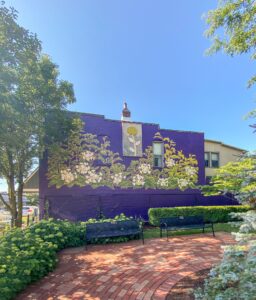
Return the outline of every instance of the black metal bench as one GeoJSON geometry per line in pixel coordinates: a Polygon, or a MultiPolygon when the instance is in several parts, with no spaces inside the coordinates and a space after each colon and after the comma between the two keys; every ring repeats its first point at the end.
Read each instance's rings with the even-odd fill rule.
{"type": "Polygon", "coordinates": [[[143,226],[136,220],[126,220],[122,221],[104,222],[92,223],[86,224],[86,234],[85,238],[86,244],[86,250],[87,248],[87,244],[88,242],[98,238],[103,238],[118,237],[125,236],[138,235],[142,240],[142,241],[144,245],[144,241],[143,226]]]}
{"type": "Polygon", "coordinates": [[[168,231],[172,231],[190,229],[202,229],[203,234],[205,232],[205,228],[211,228],[213,236],[215,236],[215,235],[214,229],[212,221],[211,223],[205,223],[204,220],[203,216],[182,216],[178,217],[160,218],[160,237],[162,237],[163,231],[164,229],[166,232],[166,236],[168,241],[168,231]]]}

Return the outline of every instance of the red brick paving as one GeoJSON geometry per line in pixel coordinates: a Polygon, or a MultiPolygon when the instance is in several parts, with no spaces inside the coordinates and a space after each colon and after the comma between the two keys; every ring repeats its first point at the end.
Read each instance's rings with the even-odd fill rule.
{"type": "Polygon", "coordinates": [[[59,263],[56,269],[46,277],[29,287],[16,298],[16,300],[82,300],[86,299],[101,300],[157,300],[164,299],[170,290],[181,278],[186,276],[193,272],[210,267],[218,262],[222,256],[222,250],[221,245],[233,243],[232,235],[225,233],[217,233],[215,239],[209,234],[201,234],[169,238],[168,242],[163,238],[146,240],[145,245],[141,245],[141,241],[132,241],[124,244],[102,245],[97,245],[89,246],[87,251],[83,248],[76,248],[63,250],[59,255],[59,263]]]}

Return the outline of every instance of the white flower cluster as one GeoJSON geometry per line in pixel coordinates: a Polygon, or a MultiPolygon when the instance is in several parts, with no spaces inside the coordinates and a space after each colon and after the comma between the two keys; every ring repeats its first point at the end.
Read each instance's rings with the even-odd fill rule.
{"type": "Polygon", "coordinates": [[[190,176],[194,176],[197,172],[195,168],[190,166],[187,166],[186,165],[185,170],[186,175],[190,176]]]}
{"type": "Polygon", "coordinates": [[[95,184],[101,182],[102,178],[102,174],[101,172],[97,172],[93,169],[91,169],[85,177],[86,183],[89,184],[95,184]]]}
{"type": "Polygon", "coordinates": [[[165,162],[166,166],[169,168],[173,167],[176,163],[174,159],[168,158],[165,162]]]}
{"type": "Polygon", "coordinates": [[[151,172],[151,165],[149,164],[143,163],[139,165],[138,169],[140,174],[150,174],[151,172]]]}
{"type": "Polygon", "coordinates": [[[144,177],[142,175],[138,174],[137,174],[132,178],[132,182],[133,186],[143,186],[145,183],[144,177]]]}
{"type": "Polygon", "coordinates": [[[96,157],[95,158],[95,154],[91,151],[88,150],[86,151],[81,154],[82,158],[83,159],[87,161],[94,161],[96,157]]]}
{"type": "Polygon", "coordinates": [[[180,189],[184,189],[184,188],[188,187],[189,183],[190,182],[186,179],[181,178],[183,179],[178,179],[178,186],[180,189]]]}
{"type": "Polygon", "coordinates": [[[76,179],[76,174],[73,174],[69,168],[65,169],[67,170],[61,170],[61,178],[64,182],[68,184],[72,182],[76,179]]]}
{"type": "Polygon", "coordinates": [[[117,173],[111,176],[112,180],[113,180],[113,184],[115,185],[119,185],[125,177],[122,172],[118,172],[120,173],[117,173]]]}
{"type": "Polygon", "coordinates": [[[168,187],[168,178],[159,178],[157,182],[158,186],[163,187],[168,187]]]}
{"type": "Polygon", "coordinates": [[[83,175],[87,174],[90,170],[90,165],[86,162],[82,163],[80,163],[75,167],[77,172],[82,175],[83,175]]]}

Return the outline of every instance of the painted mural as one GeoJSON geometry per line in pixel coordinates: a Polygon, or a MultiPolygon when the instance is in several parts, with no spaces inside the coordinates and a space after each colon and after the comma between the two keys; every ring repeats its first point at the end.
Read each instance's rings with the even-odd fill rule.
{"type": "MultiPolygon", "coordinates": [[[[140,158],[132,160],[128,166],[123,163],[119,153],[116,153],[111,150],[110,140],[106,137],[99,139],[96,135],[83,132],[84,125],[82,121],[77,130],[72,132],[63,144],[54,145],[49,151],[48,156],[48,170],[47,177],[50,185],[58,187],[66,186],[70,187],[75,186],[90,186],[94,188],[104,186],[112,188],[120,188],[124,189],[128,188],[161,189],[177,189],[184,190],[188,188],[195,188],[198,180],[198,163],[195,155],[191,154],[187,156],[181,150],[177,150],[175,142],[169,138],[163,137],[157,132],[157,139],[162,141],[164,146],[164,168],[153,168],[153,155],[152,146],[147,147],[140,158]]],[[[141,127],[139,131],[138,127],[134,127],[134,124],[124,123],[127,124],[126,131],[128,135],[127,137],[136,136],[135,141],[141,141],[141,127]]],[[[139,154],[139,147],[130,152],[139,154]]],[[[139,143],[135,142],[135,146],[139,146],[139,143]]],[[[127,139],[132,144],[131,140],[127,139]]]]}
{"type": "Polygon", "coordinates": [[[137,123],[123,122],[122,123],[122,132],[123,156],[140,157],[142,156],[142,125],[137,123]]]}

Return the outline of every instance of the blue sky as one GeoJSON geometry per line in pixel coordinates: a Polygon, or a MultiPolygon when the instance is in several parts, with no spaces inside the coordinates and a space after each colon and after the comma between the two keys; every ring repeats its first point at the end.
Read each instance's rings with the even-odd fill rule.
{"type": "Polygon", "coordinates": [[[254,149],[255,137],[248,126],[254,120],[246,121],[243,118],[246,113],[254,108],[255,90],[246,88],[246,82],[254,72],[255,66],[248,56],[244,56],[231,58],[221,53],[210,57],[205,55],[205,51],[210,44],[203,34],[206,28],[202,15],[217,5],[217,0],[175,0],[152,1],[148,0],[78,0],[74,1],[62,0],[46,0],[42,1],[26,0],[9,0],[5,4],[14,6],[19,12],[18,22],[24,27],[37,34],[43,45],[43,51],[51,56],[53,60],[60,66],[61,78],[66,79],[73,83],[77,101],[70,109],[78,111],[102,114],[109,118],[119,119],[123,101],[127,101],[134,121],[159,123],[162,128],[198,131],[204,131],[206,138],[220,140],[226,143],[250,150],[254,149]]]}

